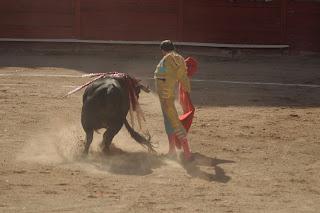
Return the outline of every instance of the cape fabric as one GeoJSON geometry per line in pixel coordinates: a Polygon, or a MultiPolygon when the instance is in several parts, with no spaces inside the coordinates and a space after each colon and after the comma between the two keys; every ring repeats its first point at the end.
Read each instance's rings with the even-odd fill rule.
{"type": "MultiPolygon", "coordinates": [[[[180,103],[182,107],[183,111],[184,114],[180,115],[179,118],[181,122],[186,130],[188,132],[192,124],[193,118],[194,117],[195,109],[192,103],[189,93],[183,90],[182,86],[179,83],[179,89],[180,103]]],[[[185,59],[185,60],[187,68],[187,74],[190,79],[197,71],[197,68],[198,62],[194,59],[190,57],[189,57],[185,59]]]]}

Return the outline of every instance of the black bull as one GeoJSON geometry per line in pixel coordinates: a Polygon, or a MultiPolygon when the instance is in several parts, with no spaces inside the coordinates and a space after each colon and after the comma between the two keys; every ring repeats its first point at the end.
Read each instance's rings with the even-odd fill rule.
{"type": "MultiPolygon", "coordinates": [[[[146,147],[151,151],[154,151],[152,143],[150,141],[150,137],[146,138],[141,135],[130,126],[126,118],[130,107],[129,91],[124,79],[106,78],[96,81],[87,87],[83,95],[83,102],[81,118],[81,122],[86,135],[85,149],[83,154],[87,155],[91,143],[92,143],[94,130],[105,128],[106,130],[103,136],[103,140],[102,145],[104,145],[103,151],[108,152],[114,136],[118,133],[124,124],[131,136],[133,138],[140,144],[146,147]]],[[[134,88],[137,95],[138,93],[139,95],[142,85],[139,84],[134,88]]]]}

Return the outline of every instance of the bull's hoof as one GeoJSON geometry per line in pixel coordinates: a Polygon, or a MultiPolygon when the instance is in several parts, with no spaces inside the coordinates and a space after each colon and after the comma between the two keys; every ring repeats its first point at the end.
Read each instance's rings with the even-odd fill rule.
{"type": "Polygon", "coordinates": [[[110,154],[110,152],[111,152],[109,147],[104,147],[102,150],[103,153],[106,154],[110,154]]]}
{"type": "Polygon", "coordinates": [[[84,151],[80,156],[81,159],[86,159],[88,156],[88,152],[84,151]]]}

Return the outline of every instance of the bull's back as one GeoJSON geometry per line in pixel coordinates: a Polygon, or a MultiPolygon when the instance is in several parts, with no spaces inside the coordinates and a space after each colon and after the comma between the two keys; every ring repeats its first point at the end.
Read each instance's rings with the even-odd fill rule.
{"type": "Polygon", "coordinates": [[[95,129],[106,128],[114,122],[117,122],[125,117],[127,113],[129,108],[128,97],[127,93],[125,89],[118,80],[114,79],[102,79],[95,82],[88,87],[85,91],[83,97],[83,103],[81,119],[82,123],[84,129],[95,129]]]}

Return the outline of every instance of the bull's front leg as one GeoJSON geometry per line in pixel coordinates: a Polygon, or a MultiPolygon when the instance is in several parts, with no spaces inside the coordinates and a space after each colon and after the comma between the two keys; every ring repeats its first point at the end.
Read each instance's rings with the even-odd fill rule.
{"type": "Polygon", "coordinates": [[[91,131],[86,131],[86,137],[85,148],[83,152],[83,157],[86,157],[88,154],[89,148],[92,142],[93,138],[93,130],[89,130],[91,131]]]}

